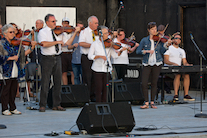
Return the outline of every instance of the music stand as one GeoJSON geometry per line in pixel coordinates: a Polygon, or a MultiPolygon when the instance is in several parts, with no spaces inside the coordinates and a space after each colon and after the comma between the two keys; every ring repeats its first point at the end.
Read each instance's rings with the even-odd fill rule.
{"type": "Polygon", "coordinates": [[[200,98],[201,102],[199,103],[201,103],[200,106],[201,110],[200,108],[200,113],[199,114],[195,114],[194,118],[195,117],[204,118],[207,118],[207,114],[203,114],[202,111],[202,80],[203,82],[202,77],[203,73],[202,72],[202,59],[206,60],[206,59],[202,52],[199,48],[197,44],[195,42],[192,34],[190,34],[191,39],[193,43],[199,54],[200,60],[200,98]]]}

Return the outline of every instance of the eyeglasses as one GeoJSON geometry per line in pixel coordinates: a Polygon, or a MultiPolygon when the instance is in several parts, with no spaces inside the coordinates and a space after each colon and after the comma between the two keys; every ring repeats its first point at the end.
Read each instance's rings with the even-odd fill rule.
{"type": "Polygon", "coordinates": [[[156,25],[156,22],[149,22],[148,25],[156,25]]]}
{"type": "Polygon", "coordinates": [[[13,31],[9,31],[10,35],[12,33],[16,33],[13,31]]]}
{"type": "Polygon", "coordinates": [[[120,36],[125,35],[123,34],[117,34],[120,36]]]}
{"type": "Polygon", "coordinates": [[[55,21],[49,21],[53,23],[56,22],[57,22],[57,20],[53,20],[55,21]]]}
{"type": "Polygon", "coordinates": [[[181,41],[181,38],[173,38],[176,39],[180,39],[181,41]]]}

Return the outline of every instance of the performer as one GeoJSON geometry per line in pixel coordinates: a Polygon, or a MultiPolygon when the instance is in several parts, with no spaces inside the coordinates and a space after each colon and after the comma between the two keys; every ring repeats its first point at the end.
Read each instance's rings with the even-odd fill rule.
{"type": "MultiPolygon", "coordinates": [[[[68,50],[69,49],[73,48],[74,50],[72,54],[72,67],[74,75],[74,82],[77,86],[77,84],[81,84],[82,82],[81,83],[82,77],[82,73],[81,58],[80,47],[78,43],[79,39],[79,34],[81,33],[77,33],[73,42],[71,46],[68,46],[68,50]]],[[[84,26],[83,22],[81,21],[77,21],[77,27],[83,28],[84,26]]]]}
{"type": "Polygon", "coordinates": [[[125,38],[125,33],[124,29],[120,28],[118,29],[117,30],[117,34],[118,32],[117,39],[116,37],[113,41],[116,43],[120,43],[122,47],[124,47],[128,48],[128,52],[127,50],[123,51],[123,53],[117,58],[112,58],[112,63],[115,67],[118,79],[123,79],[123,81],[126,73],[127,65],[129,64],[128,53],[130,53],[134,52],[134,50],[140,45],[137,43],[135,43],[134,47],[130,48],[132,47],[128,44],[123,43],[122,40],[126,39],[125,38]]]}
{"type": "MultiPolygon", "coordinates": [[[[28,37],[29,39],[34,41],[38,41],[38,35],[39,31],[43,28],[44,24],[44,22],[40,19],[38,19],[38,21],[37,19],[35,23],[36,29],[33,29],[30,36],[28,37]]],[[[34,51],[32,52],[31,57],[31,62],[36,63],[36,54],[37,52],[38,62],[40,62],[41,54],[40,47],[42,46],[38,45],[37,45],[34,51]]]]}
{"type": "Polygon", "coordinates": [[[42,85],[41,90],[40,97],[40,101],[39,105],[40,105],[39,111],[41,112],[45,112],[45,109],[47,101],[47,97],[49,89],[50,76],[53,75],[53,80],[54,84],[53,91],[53,110],[61,111],[65,111],[67,109],[65,109],[60,106],[61,98],[61,59],[60,55],[62,51],[61,49],[61,45],[69,45],[71,44],[69,40],[68,40],[64,42],[61,40],[54,34],[53,29],[55,29],[56,25],[56,20],[54,15],[52,14],[46,14],[45,19],[46,27],[40,30],[38,35],[38,39],[43,45],[41,48],[41,52],[42,56],[41,61],[41,71],[42,75],[41,84],[42,85]]]}
{"type": "MultiPolygon", "coordinates": [[[[118,56],[114,49],[112,47],[106,48],[107,57],[107,58],[106,58],[105,52],[103,46],[101,39],[99,39],[97,40],[91,44],[91,46],[89,50],[88,57],[91,60],[93,60],[93,65],[92,63],[91,69],[93,70],[94,82],[95,92],[96,98],[96,102],[106,102],[107,97],[106,92],[107,94],[107,86],[106,88],[107,80],[107,74],[109,72],[112,70],[110,59],[111,56],[115,58],[119,57],[118,56]],[[107,71],[107,59],[108,58],[109,65],[108,72],[107,71]]],[[[108,28],[104,26],[101,26],[101,30],[103,35],[103,41],[107,39],[108,39],[109,34],[108,32],[108,28]]],[[[123,49],[119,51],[119,55],[120,55],[122,51],[126,50],[126,48],[123,48],[123,49]]]]}
{"type": "MultiPolygon", "coordinates": [[[[74,72],[73,74],[71,59],[72,61],[72,51],[73,51],[72,49],[68,49],[68,46],[66,45],[64,46],[62,46],[62,52],[61,56],[62,64],[62,79],[63,85],[68,85],[68,76],[67,78],[68,71],[70,72],[71,76],[71,82],[74,86],[74,72]]],[[[61,39],[70,39],[73,35],[77,35],[73,33],[62,32],[64,33],[58,37],[61,39]]],[[[62,27],[69,27],[69,23],[70,23],[68,18],[66,17],[65,16],[62,20],[62,27]]],[[[72,39],[71,41],[73,41],[72,39]]],[[[74,37],[75,39],[75,36],[74,37]]]]}
{"type": "MultiPolygon", "coordinates": [[[[181,42],[181,36],[178,34],[176,34],[173,38],[173,44],[169,46],[169,48],[164,54],[164,61],[166,65],[171,66],[181,66],[182,63],[185,66],[192,66],[192,64],[189,64],[186,59],[186,54],[184,50],[185,49],[180,48],[179,46],[181,42]]],[[[190,78],[189,74],[183,74],[182,76],[184,80],[184,95],[185,93],[184,100],[187,101],[193,101],[196,99],[191,98],[188,94],[190,83],[190,78]]],[[[174,83],[174,90],[175,94],[173,99],[176,101],[178,101],[178,91],[180,84],[180,80],[181,74],[176,74],[174,80],[173,85],[174,83]]]]}
{"type": "Polygon", "coordinates": [[[1,80],[5,80],[5,84],[2,82],[1,86],[3,87],[1,92],[2,115],[6,115],[17,114],[21,114],[21,112],[16,109],[15,100],[15,95],[16,97],[18,83],[17,78],[22,78],[25,74],[24,66],[25,64],[25,56],[29,54],[33,51],[36,44],[35,40],[31,42],[32,46],[31,48],[26,51],[25,52],[23,46],[22,48],[21,46],[19,50],[19,46],[14,46],[11,44],[11,40],[15,37],[14,27],[10,24],[6,25],[3,25],[2,32],[4,36],[1,41],[0,44],[0,58],[1,72],[0,76],[1,80]],[[20,54],[18,57],[18,52],[20,49],[20,54]],[[8,111],[8,104],[10,108],[8,111]]]}
{"type": "Polygon", "coordinates": [[[81,61],[83,74],[83,83],[85,83],[89,86],[88,87],[90,93],[90,97],[91,101],[95,102],[95,96],[93,88],[94,86],[94,82],[93,82],[91,66],[93,61],[88,59],[88,52],[92,42],[93,42],[98,39],[99,39],[98,36],[95,36],[94,30],[96,30],[98,26],[98,18],[95,16],[90,16],[88,19],[88,27],[81,31],[79,39],[79,45],[81,46],[80,51],[82,55],[81,57],[81,61]]]}
{"type": "MultiPolygon", "coordinates": [[[[157,90],[157,83],[161,68],[162,62],[163,62],[162,53],[163,55],[167,48],[168,47],[164,47],[164,44],[161,42],[159,42],[158,45],[157,44],[153,39],[153,35],[157,35],[157,27],[155,22],[149,22],[147,26],[147,29],[149,33],[149,36],[145,37],[141,40],[140,44],[136,51],[137,54],[141,54],[143,55],[143,59],[142,63],[143,65],[142,78],[142,89],[145,99],[145,104],[139,108],[144,109],[149,108],[148,89],[148,80],[151,75],[151,108],[157,109],[155,108],[157,108],[154,104],[154,100],[157,90]],[[155,47],[156,45],[157,45],[157,47],[155,47]]],[[[169,41],[166,45],[167,46],[171,42],[170,38],[168,41],[169,41]]]]}

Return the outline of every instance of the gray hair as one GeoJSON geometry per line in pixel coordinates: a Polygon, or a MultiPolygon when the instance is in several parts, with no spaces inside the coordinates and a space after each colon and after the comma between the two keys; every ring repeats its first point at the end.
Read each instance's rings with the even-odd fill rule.
{"type": "Polygon", "coordinates": [[[89,25],[90,21],[91,23],[93,18],[97,18],[98,19],[97,17],[93,15],[94,16],[90,16],[87,21],[88,21],[88,25],[89,25]]]}
{"type": "Polygon", "coordinates": [[[44,21],[40,19],[39,19],[35,21],[40,21],[43,25],[44,23],[44,21]]]}
{"type": "Polygon", "coordinates": [[[99,26],[99,28],[100,30],[107,29],[108,31],[108,27],[104,26],[99,26]]]}
{"type": "Polygon", "coordinates": [[[2,29],[2,33],[5,37],[5,34],[3,33],[7,33],[9,28],[13,28],[14,29],[13,25],[9,24],[7,26],[7,24],[3,26],[2,29]]]}

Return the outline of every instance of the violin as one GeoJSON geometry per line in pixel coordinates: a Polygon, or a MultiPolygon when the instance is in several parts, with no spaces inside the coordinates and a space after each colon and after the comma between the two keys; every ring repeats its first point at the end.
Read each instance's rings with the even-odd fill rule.
{"type": "MultiPolygon", "coordinates": [[[[11,44],[14,46],[16,46],[20,45],[21,39],[16,37],[15,37],[11,40],[11,44]]],[[[26,39],[22,40],[22,45],[30,46],[31,44],[31,39],[30,41],[27,37],[26,39]]],[[[41,43],[36,43],[38,44],[42,46],[44,45],[41,43]]]]}
{"type": "Polygon", "coordinates": [[[123,43],[131,46],[132,47],[136,45],[136,42],[132,40],[135,40],[134,31],[129,38],[123,38],[125,39],[121,40],[121,43],[123,43]]]}
{"type": "Polygon", "coordinates": [[[59,35],[63,33],[64,32],[69,33],[67,34],[74,32],[75,30],[76,29],[72,26],[66,27],[59,26],[56,26],[54,30],[54,33],[57,35],[59,35]]]}
{"type": "Polygon", "coordinates": [[[168,36],[162,36],[158,33],[157,35],[153,35],[153,40],[157,42],[158,41],[160,40],[162,43],[166,43],[170,37],[168,36]]]}
{"type": "Polygon", "coordinates": [[[18,31],[18,33],[16,35],[17,38],[21,38],[23,36],[27,36],[31,34],[31,31],[28,29],[24,31],[24,35],[22,35],[23,31],[19,30],[21,31],[18,31]]]}
{"type": "Polygon", "coordinates": [[[115,43],[110,39],[109,38],[105,40],[104,41],[105,48],[108,48],[112,46],[113,48],[117,50],[123,47],[121,45],[120,43],[115,43]]]}

